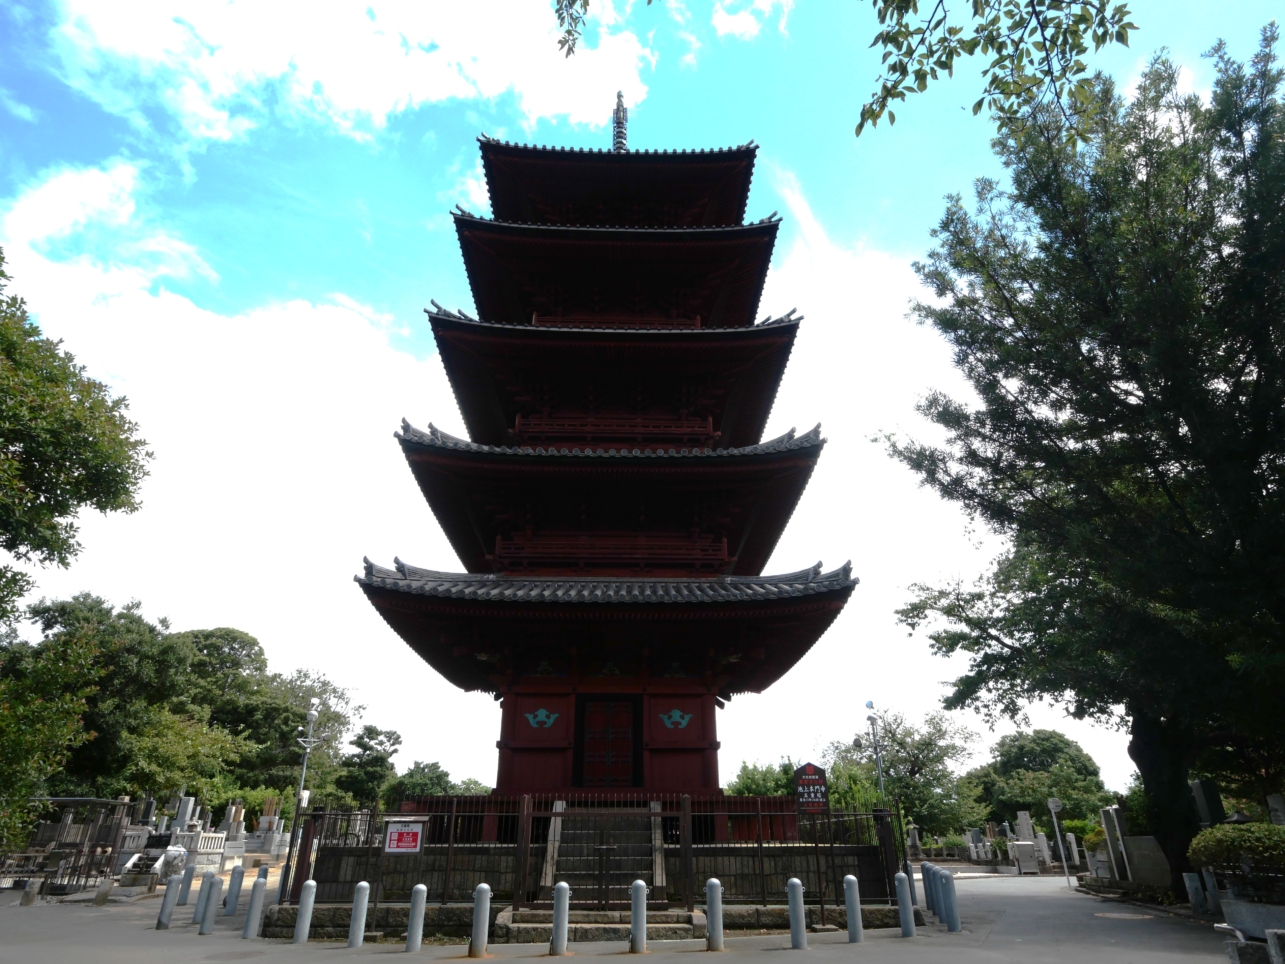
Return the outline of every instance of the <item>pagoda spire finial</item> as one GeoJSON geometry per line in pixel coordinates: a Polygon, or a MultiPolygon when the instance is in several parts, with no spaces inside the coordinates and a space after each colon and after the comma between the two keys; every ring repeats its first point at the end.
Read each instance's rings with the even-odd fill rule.
{"type": "Polygon", "coordinates": [[[616,106],[613,115],[613,152],[622,153],[627,151],[627,131],[628,111],[624,105],[622,92],[618,90],[616,106]]]}

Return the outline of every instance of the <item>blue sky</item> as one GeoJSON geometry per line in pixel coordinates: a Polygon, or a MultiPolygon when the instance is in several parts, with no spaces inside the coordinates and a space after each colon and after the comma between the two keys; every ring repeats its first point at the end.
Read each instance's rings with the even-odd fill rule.
{"type": "MultiPolygon", "coordinates": [[[[741,759],[814,756],[828,740],[850,738],[868,697],[915,717],[932,710],[954,668],[896,626],[891,614],[911,582],[974,576],[1000,547],[892,465],[869,437],[884,430],[924,435],[913,401],[932,386],[962,392],[942,344],[903,317],[918,288],[908,265],[926,251],[945,196],[999,171],[989,151],[990,125],[967,109],[980,90],[976,64],[899,108],[897,125],[852,135],[879,66],[870,4],[796,0],[684,0],[596,3],[583,50],[569,62],[557,53],[551,7],[540,0],[342,4],[202,2],[0,3],[0,228],[14,291],[27,297],[37,321],[130,402],[158,457],[136,516],[82,519],[85,552],[69,571],[39,571],[40,593],[97,592],[121,604],[133,597],[180,628],[229,623],[257,634],[279,670],[308,664],[355,688],[370,721],[406,735],[405,759],[439,759],[457,775],[493,779],[496,712],[489,699],[457,693],[409,655],[349,582],[364,556],[448,569],[458,566],[390,439],[401,418],[462,430],[420,311],[430,300],[472,309],[448,209],[487,210],[474,141],[479,132],[530,143],[608,147],[607,121],[618,88],[629,102],[631,148],[697,148],[757,141],[761,146],[748,217],[785,216],[762,312],[799,308],[808,318],[768,430],[822,423],[831,444],[769,571],[852,559],[863,584],[843,617],[793,674],[764,696],[737,699],[720,721],[726,779],[741,759]]],[[[1199,56],[1220,36],[1246,58],[1278,3],[1150,2],[1131,3],[1138,30],[1131,49],[1113,48],[1094,60],[1128,86],[1152,51],[1167,46],[1194,91],[1208,90],[1211,64],[1199,56]]],[[[1034,708],[1033,720],[1072,731],[1103,763],[1109,782],[1121,788],[1131,770],[1122,735],[1034,708]]]]}

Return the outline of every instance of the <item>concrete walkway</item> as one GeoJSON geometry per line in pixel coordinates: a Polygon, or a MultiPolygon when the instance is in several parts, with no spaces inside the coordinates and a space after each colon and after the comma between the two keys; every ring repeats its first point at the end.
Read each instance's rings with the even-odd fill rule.
{"type": "MultiPolygon", "coordinates": [[[[846,934],[809,934],[808,960],[943,964],[1043,964],[1189,964],[1226,961],[1222,937],[1209,926],[1122,903],[1067,892],[1061,879],[998,877],[957,881],[964,933],[949,935],[941,925],[924,926],[914,940],[902,940],[896,930],[868,931],[865,945],[847,945],[846,934]]],[[[239,939],[244,916],[221,918],[214,934],[199,938],[189,909],[177,908],[171,931],[154,931],[159,898],[98,908],[84,904],[45,904],[18,908],[16,891],[0,907],[0,962],[30,964],[123,964],[251,960],[265,964],[344,961],[402,954],[404,945],[374,944],[350,951],[340,943],[313,943],[297,946],[275,941],[239,939]]],[[[771,964],[794,956],[787,935],[728,938],[728,955],[771,964]]],[[[683,960],[691,964],[704,952],[704,941],[652,943],[649,960],[683,960]]],[[[489,955],[498,961],[545,957],[546,945],[492,945],[489,955]]],[[[572,944],[576,960],[622,956],[625,944],[572,944]]],[[[426,960],[466,960],[466,947],[425,945],[417,957],[426,960]]]]}

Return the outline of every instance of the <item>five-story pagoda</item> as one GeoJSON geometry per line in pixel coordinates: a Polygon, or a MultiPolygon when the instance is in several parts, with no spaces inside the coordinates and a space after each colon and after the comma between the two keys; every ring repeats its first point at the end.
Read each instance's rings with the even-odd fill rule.
{"type": "Polygon", "coordinates": [[[538,148],[479,138],[494,219],[459,212],[454,218],[479,319],[437,307],[427,314],[470,439],[405,424],[397,437],[418,484],[464,566],[464,574],[370,564],[357,581],[382,616],[413,650],[453,684],[503,700],[497,792],[509,794],[588,788],[704,793],[719,790],[715,709],[738,693],[763,691],[792,667],[835,619],[857,583],[848,567],[760,576],[807,483],[825,442],[818,429],[760,441],[801,317],[754,320],[780,220],[743,223],[757,146],[697,151],[628,151],[625,108],[617,101],[613,151],[538,148]]]}

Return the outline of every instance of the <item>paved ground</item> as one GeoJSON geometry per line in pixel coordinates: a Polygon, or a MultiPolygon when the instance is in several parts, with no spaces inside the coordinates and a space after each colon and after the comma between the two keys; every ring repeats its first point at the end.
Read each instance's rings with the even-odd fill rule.
{"type": "MultiPolygon", "coordinates": [[[[950,935],[939,925],[924,927],[913,941],[900,939],[898,931],[870,931],[865,945],[847,945],[846,934],[809,934],[809,960],[919,964],[996,964],[1015,961],[1024,964],[1191,964],[1226,961],[1222,938],[1208,925],[1094,897],[1068,893],[1061,879],[995,877],[957,881],[964,933],[950,935]]],[[[339,943],[314,943],[298,946],[272,941],[241,941],[242,916],[221,919],[215,933],[201,938],[190,920],[192,909],[177,908],[171,931],[154,931],[159,898],[98,908],[82,904],[47,904],[18,908],[16,891],[0,900],[0,962],[30,964],[132,964],[254,960],[263,964],[329,962],[402,953],[402,945],[378,944],[351,951],[339,943]]],[[[793,956],[787,935],[727,939],[729,954],[765,964],[786,964],[775,955],[793,956]]],[[[704,951],[704,941],[652,943],[650,960],[687,960],[704,951]]],[[[545,945],[498,945],[489,949],[496,960],[538,958],[548,953],[545,945]]],[[[572,944],[576,959],[616,957],[624,952],[623,944],[572,944]]],[[[420,958],[445,961],[465,958],[464,946],[423,946],[420,958]]]]}

